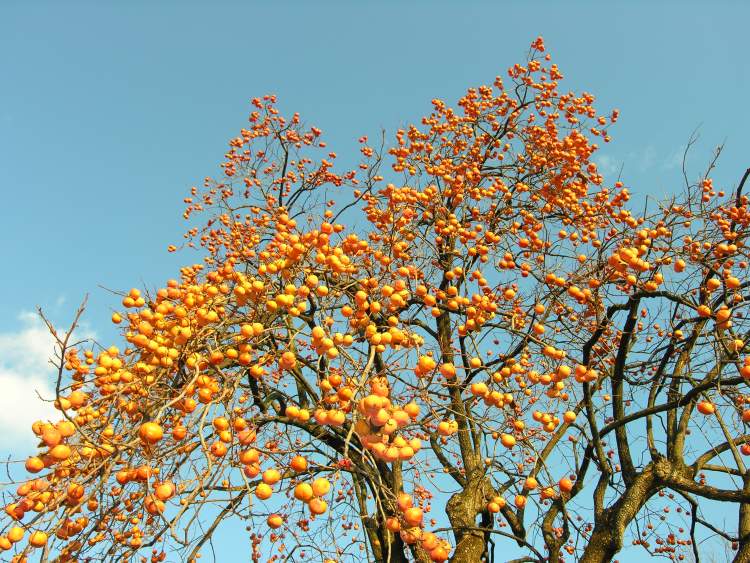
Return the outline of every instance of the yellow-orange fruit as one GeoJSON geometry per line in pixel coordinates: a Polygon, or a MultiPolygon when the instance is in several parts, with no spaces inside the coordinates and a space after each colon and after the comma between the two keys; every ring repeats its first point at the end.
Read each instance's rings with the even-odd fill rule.
{"type": "Polygon", "coordinates": [[[421,508],[415,507],[409,507],[404,512],[404,518],[405,522],[411,526],[417,526],[421,525],[423,517],[423,512],[421,508]]]}
{"type": "Polygon", "coordinates": [[[41,531],[36,531],[31,534],[29,540],[29,544],[33,547],[40,548],[44,546],[47,542],[48,537],[47,534],[41,531]]]}
{"type": "Polygon", "coordinates": [[[163,429],[159,424],[152,422],[146,422],[141,425],[139,429],[139,436],[142,441],[149,444],[154,444],[163,438],[163,429]]]}
{"type": "Polygon", "coordinates": [[[329,492],[331,487],[330,483],[327,479],[323,478],[318,478],[313,481],[312,488],[315,495],[319,497],[325,495],[329,492]]]}
{"type": "Polygon", "coordinates": [[[173,496],[175,491],[175,487],[173,483],[168,481],[158,484],[155,488],[155,494],[158,499],[162,501],[167,500],[173,496]]]}
{"type": "Polygon", "coordinates": [[[400,510],[404,511],[413,506],[413,502],[412,497],[408,493],[402,492],[397,497],[397,504],[400,510]]]}
{"type": "Polygon", "coordinates": [[[309,507],[312,514],[319,515],[325,513],[328,507],[327,502],[319,498],[313,498],[309,503],[309,507]]]}
{"type": "Polygon", "coordinates": [[[31,457],[26,460],[25,466],[26,470],[31,473],[37,473],[43,469],[44,469],[44,462],[38,457],[31,457]]]}
{"type": "Polygon", "coordinates": [[[255,492],[256,497],[261,500],[265,500],[271,497],[273,493],[273,490],[270,485],[262,482],[257,485],[255,492]]]}
{"type": "Polygon", "coordinates": [[[314,492],[312,486],[308,483],[301,483],[296,485],[294,491],[294,497],[299,500],[306,502],[310,501],[314,497],[314,492]]]}
{"type": "Polygon", "coordinates": [[[569,493],[571,492],[574,486],[574,484],[572,480],[566,477],[565,477],[561,479],[560,478],[559,485],[560,489],[562,492],[569,493]]]}
{"type": "Polygon", "coordinates": [[[268,469],[263,472],[262,478],[263,482],[269,485],[272,485],[276,483],[281,479],[281,475],[279,471],[275,469],[268,469]]]}
{"type": "Polygon", "coordinates": [[[64,444],[58,444],[49,451],[49,454],[54,460],[61,461],[69,458],[72,453],[70,447],[64,444]]]}
{"type": "Polygon", "coordinates": [[[25,531],[24,529],[18,526],[13,526],[8,532],[7,536],[9,540],[14,543],[18,542],[24,537],[25,531]]]}
{"type": "Polygon", "coordinates": [[[307,460],[302,456],[298,455],[293,457],[290,463],[290,467],[297,472],[301,472],[306,470],[308,466],[307,460]]]}
{"type": "Polygon", "coordinates": [[[514,436],[509,434],[505,433],[501,435],[501,444],[507,448],[511,448],[516,444],[516,440],[514,436]]]}
{"type": "Polygon", "coordinates": [[[268,526],[273,529],[277,529],[283,525],[283,518],[278,514],[272,514],[268,516],[267,521],[268,526]]]}

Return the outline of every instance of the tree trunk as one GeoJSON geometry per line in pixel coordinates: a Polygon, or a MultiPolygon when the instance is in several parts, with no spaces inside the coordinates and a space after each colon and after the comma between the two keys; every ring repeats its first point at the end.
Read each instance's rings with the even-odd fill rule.
{"type": "Polygon", "coordinates": [[[733,559],[733,563],[750,563],[750,542],[746,541],[745,542],[741,542],[738,551],[733,559]]]}
{"type": "Polygon", "coordinates": [[[622,547],[622,533],[615,530],[608,530],[606,526],[601,527],[597,526],[594,530],[581,558],[579,563],[603,563],[610,562],[614,556],[622,547]]]}
{"type": "Polygon", "coordinates": [[[581,558],[579,563],[603,563],[611,561],[615,555],[622,547],[625,530],[652,495],[657,491],[655,469],[651,463],[644,471],[636,476],[618,501],[597,516],[594,530],[581,558]]]}
{"type": "Polygon", "coordinates": [[[477,517],[486,509],[487,499],[492,496],[492,488],[490,484],[484,477],[468,481],[463,490],[453,495],[447,503],[446,512],[450,521],[456,543],[451,562],[456,563],[476,563],[487,560],[488,533],[477,528],[477,517]]]}
{"type": "MultiPolygon", "coordinates": [[[[746,503],[740,503],[738,523],[738,535],[739,541],[738,550],[733,560],[734,563],[743,563],[750,562],[750,504],[746,503]]],[[[750,471],[746,471],[743,477],[743,491],[750,492],[750,471]]]]}

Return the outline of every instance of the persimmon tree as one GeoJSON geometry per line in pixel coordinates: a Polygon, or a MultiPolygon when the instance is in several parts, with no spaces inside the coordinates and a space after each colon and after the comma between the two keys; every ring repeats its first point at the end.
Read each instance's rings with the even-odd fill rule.
{"type": "Polygon", "coordinates": [[[247,556],[256,561],[496,561],[516,557],[518,561],[609,561],[628,543],[650,556],[699,558],[698,539],[713,535],[736,552],[736,561],[750,561],[750,477],[743,456],[750,454],[747,336],[749,201],[740,187],[724,193],[705,175],[665,201],[629,209],[630,192],[620,181],[608,186],[591,158],[600,142],[607,142],[617,111],[602,116],[593,108],[594,96],[562,91],[561,74],[537,39],[525,61],[484,87],[470,88],[454,109],[439,99],[421,123],[398,131],[392,149],[360,137],[361,162],[355,170],[339,173],[320,130],[279,114],[273,96],[255,99],[248,126],[230,141],[219,180],[208,178],[185,199],[186,242],[204,257],[157,290],[129,290],[111,320],[122,327],[123,344],[105,348],[56,332],[59,351],[55,405],[61,417],[33,424],[39,447],[23,464],[30,475],[5,490],[5,517],[0,546],[16,562],[31,557],[57,561],[196,560],[221,524],[232,519],[247,527],[247,556]],[[704,516],[706,502],[719,502],[736,517],[736,529],[719,529],[704,516]]]}

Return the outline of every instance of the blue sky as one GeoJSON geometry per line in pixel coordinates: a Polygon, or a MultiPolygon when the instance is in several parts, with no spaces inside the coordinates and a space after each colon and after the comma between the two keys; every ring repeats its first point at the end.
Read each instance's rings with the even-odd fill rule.
{"type": "MultiPolygon", "coordinates": [[[[716,144],[727,143],[716,176],[718,187],[731,189],[750,163],[746,139],[750,124],[747,102],[749,66],[744,28],[750,8],[741,2],[535,2],[273,2],[147,3],[77,2],[53,3],[4,0],[0,8],[0,253],[4,274],[0,279],[0,381],[19,390],[0,400],[0,411],[33,413],[28,381],[43,391],[48,368],[37,357],[49,344],[28,313],[41,304],[56,321],[67,322],[84,294],[91,294],[85,329],[108,343],[114,334],[108,319],[118,300],[105,290],[164,283],[190,255],[167,255],[166,246],[182,239],[181,201],[192,184],[216,173],[228,139],[245,125],[251,97],[276,92],[284,112],[299,111],[306,122],[321,127],[341,160],[356,156],[357,137],[386,129],[391,139],[396,128],[429,112],[432,97],[453,101],[468,87],[488,82],[524,57],[530,40],[541,34],[571,89],[595,93],[599,109],[620,108],[622,117],[613,130],[613,142],[600,151],[599,162],[608,179],[620,172],[633,192],[662,198],[679,188],[682,150],[696,127],[701,137],[690,155],[689,172],[695,177],[708,161],[716,144]]],[[[11,446],[13,432],[3,432],[0,450],[11,446]]],[[[0,417],[3,427],[14,430],[11,416],[0,417]]]]}
{"type": "Polygon", "coordinates": [[[65,317],[86,291],[92,295],[87,320],[98,327],[113,298],[98,286],[121,289],[142,282],[155,284],[172,275],[183,257],[168,256],[163,249],[181,237],[180,201],[191,185],[216,172],[228,138],[246,123],[250,97],[276,92],[282,108],[325,130],[331,147],[344,157],[355,153],[356,137],[395,128],[428,112],[431,97],[455,100],[466,87],[488,81],[524,56],[529,41],[541,33],[571,88],[595,93],[600,108],[620,108],[622,116],[600,158],[604,171],[616,174],[623,163],[623,177],[635,192],[663,196],[675,190],[682,147],[697,126],[702,136],[690,159],[696,173],[708,159],[714,145],[727,141],[718,176],[720,186],[734,183],[748,163],[743,152],[750,116],[746,109],[748,66],[742,23],[749,10],[741,4],[641,3],[604,7],[586,3],[537,3],[533,10],[522,4],[415,2],[405,6],[394,3],[273,3],[273,7],[249,3],[211,3],[210,7],[167,2],[154,6],[133,1],[128,7],[72,2],[61,5],[5,1],[0,20],[0,167],[2,259],[9,273],[0,280],[0,331],[18,327],[17,313],[41,304],[65,317]]]}

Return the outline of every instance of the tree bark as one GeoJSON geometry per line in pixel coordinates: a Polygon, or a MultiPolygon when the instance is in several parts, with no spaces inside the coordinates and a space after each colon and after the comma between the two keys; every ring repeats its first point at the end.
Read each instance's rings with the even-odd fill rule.
{"type": "Polygon", "coordinates": [[[593,532],[580,560],[580,563],[603,563],[611,561],[615,555],[622,547],[625,530],[628,525],[635,517],[649,499],[658,490],[654,464],[649,464],[641,473],[637,474],[618,501],[603,511],[601,515],[597,518],[593,532]]]}
{"type": "Polygon", "coordinates": [[[477,517],[486,509],[487,499],[491,497],[493,492],[490,483],[483,477],[470,479],[463,490],[453,495],[447,503],[446,512],[450,521],[456,544],[451,561],[453,563],[476,563],[487,560],[488,534],[478,528],[477,517]]]}
{"type": "MultiPolygon", "coordinates": [[[[750,503],[740,503],[739,509],[738,528],[738,550],[733,560],[734,563],[743,563],[750,562],[750,503]]],[[[750,471],[746,471],[743,477],[743,491],[750,492],[750,471]]]]}

